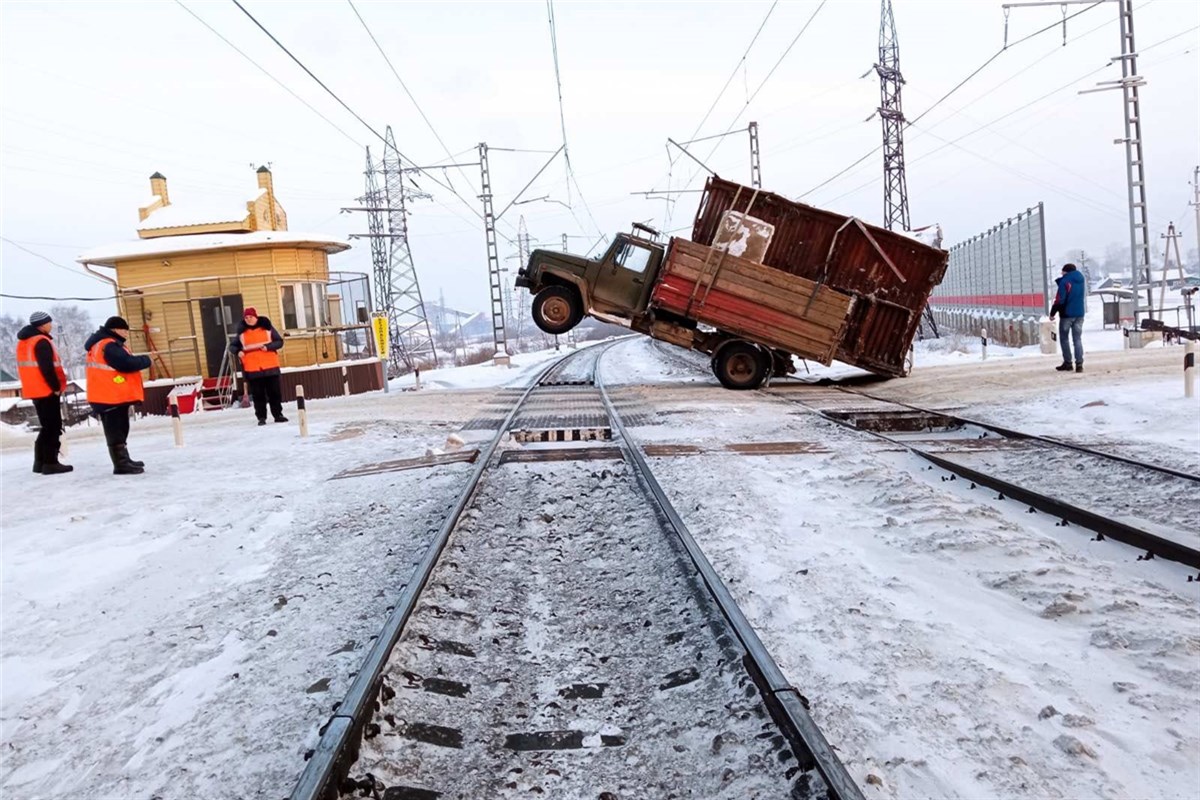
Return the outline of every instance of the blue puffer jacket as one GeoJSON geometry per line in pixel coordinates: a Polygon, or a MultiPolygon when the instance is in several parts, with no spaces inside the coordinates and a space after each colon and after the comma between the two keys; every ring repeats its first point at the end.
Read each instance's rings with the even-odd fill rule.
{"type": "Polygon", "coordinates": [[[1086,283],[1083,274],[1077,270],[1065,274],[1057,280],[1058,288],[1054,303],[1062,308],[1062,315],[1069,318],[1084,317],[1086,313],[1086,283]]]}

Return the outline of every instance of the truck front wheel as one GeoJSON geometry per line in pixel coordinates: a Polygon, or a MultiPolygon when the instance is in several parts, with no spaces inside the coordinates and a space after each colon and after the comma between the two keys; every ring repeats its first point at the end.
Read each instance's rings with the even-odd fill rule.
{"type": "Polygon", "coordinates": [[[563,334],[575,327],[583,317],[582,305],[578,292],[574,289],[561,286],[548,286],[537,293],[533,301],[532,316],[537,327],[546,333],[554,335],[563,334]]]}
{"type": "Polygon", "coordinates": [[[736,390],[756,389],[763,385],[769,374],[771,367],[770,359],[764,357],[763,351],[748,342],[740,341],[731,341],[719,348],[713,357],[712,364],[713,370],[720,383],[726,388],[736,390]]]}

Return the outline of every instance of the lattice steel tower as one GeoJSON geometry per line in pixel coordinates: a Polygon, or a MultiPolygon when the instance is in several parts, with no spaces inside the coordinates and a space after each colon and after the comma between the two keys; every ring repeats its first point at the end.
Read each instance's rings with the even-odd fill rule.
{"type": "Polygon", "coordinates": [[[881,102],[878,112],[882,123],[884,179],[884,222],[887,229],[910,230],[910,221],[904,158],[903,133],[905,119],[902,109],[901,88],[904,83],[899,64],[899,51],[891,0],[882,0],[879,45],[879,59],[875,69],[880,78],[881,102]]]}
{"type": "Polygon", "coordinates": [[[410,370],[437,365],[437,356],[408,240],[406,202],[410,199],[430,199],[430,194],[404,187],[405,169],[402,164],[392,131],[389,125],[386,130],[383,163],[385,211],[387,216],[389,252],[387,310],[392,351],[410,370]]]}
{"type": "Polygon", "coordinates": [[[508,358],[507,335],[505,323],[504,293],[496,239],[496,220],[493,208],[493,199],[488,161],[488,145],[481,142],[478,146],[481,172],[481,193],[489,274],[490,306],[496,361],[504,361],[508,358]]]}

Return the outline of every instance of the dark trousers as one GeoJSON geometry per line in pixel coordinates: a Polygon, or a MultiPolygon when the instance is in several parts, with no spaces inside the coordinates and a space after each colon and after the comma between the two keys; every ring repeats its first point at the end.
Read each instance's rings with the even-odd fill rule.
{"type": "Polygon", "coordinates": [[[123,404],[107,407],[98,413],[108,446],[113,447],[126,444],[130,427],[130,405],[123,404]]]}
{"type": "Polygon", "coordinates": [[[40,430],[35,441],[35,461],[42,463],[57,463],[61,437],[63,429],[62,421],[61,400],[60,395],[51,395],[44,398],[40,398],[32,400],[39,422],[40,430]]]}
{"type": "Polygon", "coordinates": [[[247,385],[252,398],[256,417],[260,420],[266,420],[268,403],[273,418],[282,417],[281,380],[279,374],[260,377],[247,376],[247,385]]]}

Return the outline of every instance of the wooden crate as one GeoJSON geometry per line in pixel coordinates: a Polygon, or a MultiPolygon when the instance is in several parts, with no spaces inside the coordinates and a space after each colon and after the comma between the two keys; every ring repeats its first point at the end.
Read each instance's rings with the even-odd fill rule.
{"type": "Polygon", "coordinates": [[[828,365],[840,344],[854,301],[852,297],[796,276],[686,240],[673,239],[651,300],[654,307],[687,317],[721,330],[828,365]]]}

